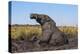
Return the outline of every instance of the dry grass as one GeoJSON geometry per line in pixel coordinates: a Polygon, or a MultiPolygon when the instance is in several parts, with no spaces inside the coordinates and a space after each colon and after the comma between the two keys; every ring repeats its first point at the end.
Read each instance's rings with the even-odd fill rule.
{"type": "MultiPolygon", "coordinates": [[[[35,36],[40,37],[42,32],[41,29],[41,27],[37,25],[33,26],[34,25],[12,25],[11,28],[11,38],[15,38],[14,39],[22,37],[29,39],[30,38],[33,36],[35,36]]],[[[77,36],[78,31],[77,33],[77,27],[67,26],[62,27],[60,26],[59,28],[60,30],[68,35],[68,37],[72,37],[77,36]]]]}

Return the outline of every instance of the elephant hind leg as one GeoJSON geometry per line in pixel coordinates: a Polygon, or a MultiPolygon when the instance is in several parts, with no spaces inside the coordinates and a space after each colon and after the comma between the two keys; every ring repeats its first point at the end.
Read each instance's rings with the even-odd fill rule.
{"type": "Polygon", "coordinates": [[[65,44],[63,39],[54,39],[50,40],[49,44],[54,46],[58,46],[63,45],[65,44]]]}

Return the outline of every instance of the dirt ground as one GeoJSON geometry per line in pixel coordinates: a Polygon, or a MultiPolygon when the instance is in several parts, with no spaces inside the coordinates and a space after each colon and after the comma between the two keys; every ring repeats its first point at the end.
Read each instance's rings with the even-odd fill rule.
{"type": "Polygon", "coordinates": [[[60,46],[54,46],[48,45],[40,46],[40,48],[37,44],[36,46],[36,43],[30,41],[24,40],[18,40],[12,39],[11,44],[12,42],[11,46],[11,49],[10,49],[12,53],[20,52],[18,53],[23,52],[30,52],[43,51],[48,51],[52,50],[50,51],[54,50],[52,51],[57,50],[63,50],[74,49],[78,49],[78,37],[73,37],[75,38],[69,38],[69,44],[64,45],[60,46]]]}

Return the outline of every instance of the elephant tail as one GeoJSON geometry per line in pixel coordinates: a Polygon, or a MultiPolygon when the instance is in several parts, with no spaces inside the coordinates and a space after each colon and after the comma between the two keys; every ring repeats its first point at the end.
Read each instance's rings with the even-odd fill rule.
{"type": "Polygon", "coordinates": [[[64,44],[69,44],[69,41],[66,37],[64,44]]]}
{"type": "Polygon", "coordinates": [[[69,41],[67,35],[64,34],[64,44],[69,44],[69,41]]]}

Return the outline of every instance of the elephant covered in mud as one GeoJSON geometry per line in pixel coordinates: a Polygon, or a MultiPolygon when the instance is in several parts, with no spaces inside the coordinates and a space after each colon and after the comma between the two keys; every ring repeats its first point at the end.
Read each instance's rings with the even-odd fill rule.
{"type": "Polygon", "coordinates": [[[68,44],[68,39],[66,35],[57,28],[55,21],[51,19],[48,15],[42,14],[38,14],[32,13],[30,16],[31,19],[35,19],[41,26],[42,30],[42,35],[40,39],[39,38],[40,42],[38,43],[46,43],[52,45],[61,45],[68,44]]]}

